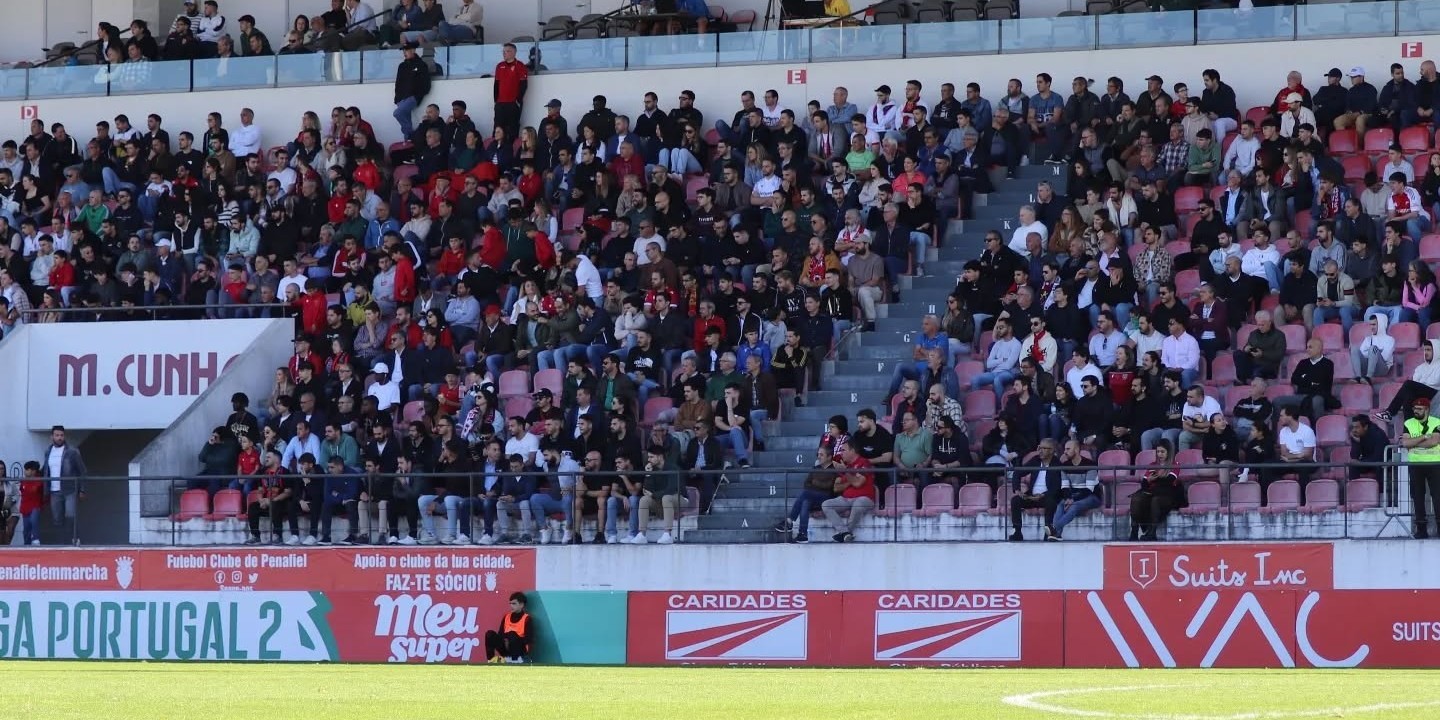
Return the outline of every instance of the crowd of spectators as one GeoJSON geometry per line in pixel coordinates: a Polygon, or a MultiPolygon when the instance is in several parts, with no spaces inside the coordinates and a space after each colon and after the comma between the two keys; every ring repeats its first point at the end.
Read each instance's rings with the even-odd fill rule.
{"type": "MultiPolygon", "coordinates": [[[[463,100],[421,106],[407,143],[383,149],[357,107],[333,109],[328,123],[306,111],[292,141],[266,149],[252,111],[231,126],[213,112],[199,141],[187,130],[172,140],[160,117],[101,121],[83,147],[63,126],[32,123],[30,135],[0,150],[0,324],[128,317],[296,317],[296,350],[257,424],[228,422],[213,443],[257,466],[302,479],[327,471],[483,473],[485,490],[416,494],[427,537],[468,542],[471,513],[484,515],[483,541],[501,539],[490,518],[513,511],[545,540],[548,514],[571,520],[553,536],[571,540],[579,513],[597,513],[600,539],[620,539],[618,513],[630,513],[631,539],[656,502],[670,527],[693,482],[707,507],[725,461],[747,467],[787,391],[803,397],[823,384],[819,365],[845,333],[873,330],[876,302],[898,299],[897,276],[916,273],[952,218],[971,215],[971,198],[1031,159],[1066,166],[1065,193],[1041,183],[1010,237],[990,231],[982,255],[966,265],[943,316],[925,317],[912,361],[896,363],[893,434],[862,410],[849,443],[831,443],[828,462],[894,468],[922,482],[966,480],[942,469],[979,461],[1018,467],[1044,441],[1076,458],[1124,449],[1128,459],[1167,445],[1215,464],[1315,460],[1315,432],[1339,406],[1337,380],[1371,385],[1413,366],[1415,378],[1376,419],[1439,387],[1427,338],[1435,282],[1420,250],[1440,189],[1434,163],[1406,155],[1428,151],[1436,71],[1428,61],[1413,84],[1398,64],[1378,94],[1355,67],[1347,90],[1337,68],[1313,97],[1293,72],[1272,106],[1240,115],[1233,91],[1210,69],[1198,98],[1153,76],[1135,101],[1113,77],[1099,96],[1079,77],[1065,99],[1042,73],[1031,96],[1016,79],[992,105],[972,82],[961,101],[947,82],[929,106],[920,81],[875,88],[875,103],[861,113],[844,87],[797,114],[773,91],[743,93],[733,118],[708,124],[689,90],[666,112],[653,92],[633,120],[597,96],[572,129],[558,98],[535,127],[517,128],[526,82],[496,83],[495,125],[485,134],[463,100]],[[1390,135],[1376,176],[1351,189],[1349,162],[1364,160],[1351,125],[1390,135]],[[502,492],[500,464],[514,458],[554,479],[540,492],[502,492]],[[585,480],[593,449],[597,469],[670,480],[585,480]],[[333,433],[361,447],[356,453],[320,452],[333,433]],[[1285,338],[1291,328],[1310,338],[1303,357],[1285,338]],[[1249,438],[1231,443],[1227,413],[1249,438]]],[[[835,515],[844,541],[884,491],[882,474],[854,472],[816,504],[835,515]]],[[[322,502],[275,485],[260,495],[305,499],[313,537],[328,541],[323,517],[374,497],[364,484],[328,489],[322,502]]],[[[1033,479],[1017,497],[1055,507],[1056,489],[1033,479]]],[[[206,474],[233,477],[228,456],[214,452],[206,474]]],[[[1370,463],[1382,451],[1362,442],[1350,459],[1370,463]]],[[[1280,473],[1240,473],[1239,478],[1268,484],[1280,473]]]]}

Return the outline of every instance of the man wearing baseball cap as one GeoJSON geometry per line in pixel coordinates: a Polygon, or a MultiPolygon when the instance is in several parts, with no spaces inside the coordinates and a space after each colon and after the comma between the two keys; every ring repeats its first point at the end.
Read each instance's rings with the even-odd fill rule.
{"type": "Polygon", "coordinates": [[[1314,128],[1316,121],[1316,116],[1310,108],[1305,106],[1306,97],[1298,92],[1290,92],[1283,99],[1286,108],[1280,114],[1280,135],[1287,138],[1295,138],[1301,125],[1309,124],[1314,128]]]}
{"type": "Polygon", "coordinates": [[[1363,139],[1367,126],[1371,124],[1383,124],[1383,119],[1378,118],[1378,93],[1374,86],[1366,82],[1364,66],[1355,66],[1349,69],[1350,86],[1346,93],[1345,112],[1335,119],[1333,125],[1334,129],[1341,130],[1353,127],[1358,138],[1363,139]]]}
{"type": "Polygon", "coordinates": [[[1406,457],[1410,478],[1410,493],[1413,504],[1414,521],[1413,536],[1418,539],[1425,539],[1429,537],[1426,498],[1427,489],[1436,519],[1440,523],[1440,464],[1440,420],[1430,415],[1431,401],[1427,398],[1417,398],[1410,404],[1411,416],[1404,422],[1401,444],[1407,451],[1406,457]]]}
{"type": "Polygon", "coordinates": [[[1334,127],[1335,120],[1345,112],[1346,90],[1341,83],[1343,72],[1338,68],[1331,68],[1325,75],[1326,84],[1319,88],[1313,95],[1313,108],[1317,121],[1316,128],[1326,131],[1334,127]]]}

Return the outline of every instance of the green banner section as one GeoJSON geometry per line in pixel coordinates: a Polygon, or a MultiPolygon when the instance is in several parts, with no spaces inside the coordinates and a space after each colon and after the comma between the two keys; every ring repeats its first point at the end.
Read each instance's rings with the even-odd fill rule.
{"type": "Polygon", "coordinates": [[[536,638],[532,656],[536,662],[551,664],[621,665],[626,662],[626,644],[628,620],[627,592],[555,591],[536,591],[529,594],[529,610],[537,622],[536,638]]]}

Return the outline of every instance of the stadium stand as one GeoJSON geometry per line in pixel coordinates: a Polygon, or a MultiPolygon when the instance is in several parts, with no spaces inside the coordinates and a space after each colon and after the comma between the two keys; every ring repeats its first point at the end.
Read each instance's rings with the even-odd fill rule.
{"type": "MultiPolygon", "coordinates": [[[[396,116],[408,139],[384,148],[356,107],[309,113],[286,144],[265,145],[253,116],[175,131],[160,119],[98,118],[93,139],[38,120],[0,153],[0,331],[25,323],[294,316],[298,333],[272,393],[224,423],[170,517],[146,519],[155,529],[183,524],[199,542],[261,540],[255,513],[279,507],[274,542],[339,541],[287,503],[312,491],[323,513],[364,517],[339,526],[351,542],[625,541],[633,536],[690,542],[833,541],[1055,537],[1110,540],[1143,527],[1173,539],[1322,537],[1383,519],[1373,478],[1414,402],[1440,390],[1432,314],[1440,165],[1431,149],[1437,77],[1428,60],[1413,83],[1398,62],[1378,90],[1359,67],[1331,70],[1313,92],[1293,73],[1273,99],[1245,110],[1218,72],[1205,69],[1197,93],[1152,76],[1132,100],[1121,79],[1035,77],[987,100],[978,88],[895,80],[858,107],[838,88],[831,107],[797,115],[766,94],[710,124],[692,92],[669,110],[651,93],[640,116],[616,116],[599,96],[586,114],[565,118],[559,98],[534,128],[517,124],[529,64],[510,47],[499,63],[493,124],[461,100],[427,96],[434,65],[414,43],[484,41],[477,22],[440,23],[435,2],[392,10],[378,26],[352,15],[295,22],[279,54],[401,44],[396,116]],[[434,471],[473,475],[476,482],[425,478],[421,490],[394,490],[393,477],[434,471]],[[382,482],[390,513],[367,523],[382,482]],[[332,503],[326,469],[347,479],[332,503]]],[[[99,43],[114,82],[145,86],[147,62],[208,58],[208,11],[176,23],[161,46],[141,24],[99,43]]],[[[993,1],[984,5],[883,3],[867,13],[876,26],[1014,13],[993,1]]],[[[554,17],[541,33],[551,38],[625,37],[620,19],[554,17]]],[[[266,55],[269,41],[240,19],[241,46],[266,55]]],[[[698,14],[701,32],[745,23],[722,12],[698,14]]]]}

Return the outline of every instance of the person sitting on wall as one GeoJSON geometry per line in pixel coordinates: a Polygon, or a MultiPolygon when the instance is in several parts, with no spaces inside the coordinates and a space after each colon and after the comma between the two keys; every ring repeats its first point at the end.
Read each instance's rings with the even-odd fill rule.
{"type": "Polygon", "coordinates": [[[486,631],[485,645],[489,663],[527,663],[532,646],[533,635],[531,615],[526,611],[527,599],[524,593],[518,591],[511,594],[509,600],[510,612],[504,615],[498,630],[486,631]]]}

